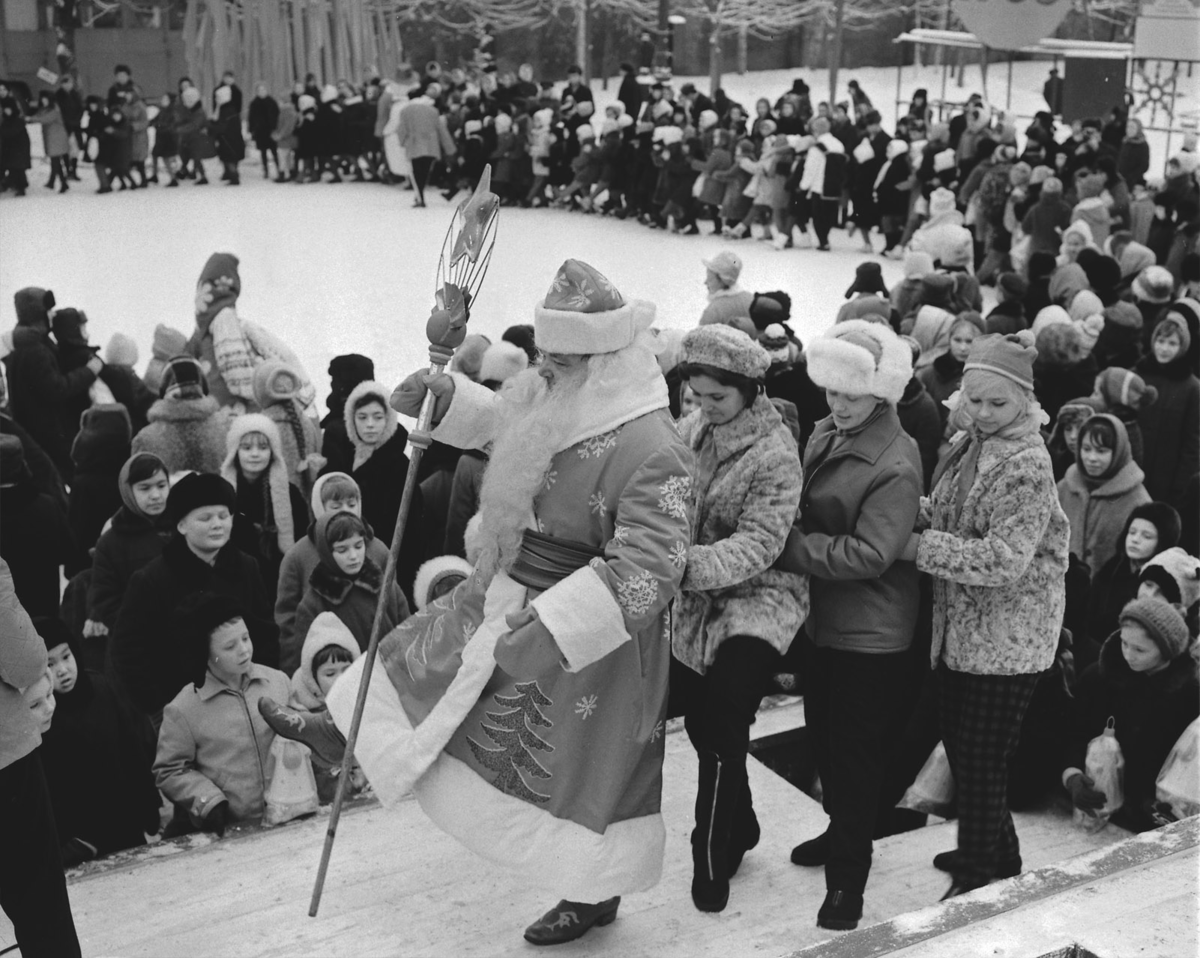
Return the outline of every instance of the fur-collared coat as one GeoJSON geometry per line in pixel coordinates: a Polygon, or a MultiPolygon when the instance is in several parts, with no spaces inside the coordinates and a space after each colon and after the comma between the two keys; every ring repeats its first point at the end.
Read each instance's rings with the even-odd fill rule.
{"type": "Polygon", "coordinates": [[[156,401],[147,412],[148,425],[132,438],[132,453],[146,452],[155,454],[164,462],[171,473],[187,470],[218,473],[226,454],[226,437],[231,419],[227,410],[223,410],[211,396],[192,399],[166,398],[156,401]]]}
{"type": "Polygon", "coordinates": [[[766,395],[758,395],[753,404],[727,424],[713,426],[697,410],[679,424],[681,436],[695,454],[697,466],[693,490],[693,543],[689,549],[681,594],[676,602],[672,646],[676,657],[700,673],[712,664],[721,643],[734,636],[752,636],[763,640],[785,653],[808,612],[808,577],[771,568],[783,548],[798,513],[802,484],[802,471],[797,447],[779,413],[766,395]]]}
{"type": "Polygon", "coordinates": [[[357,577],[350,578],[330,567],[332,563],[324,558],[311,573],[304,596],[297,610],[294,626],[294,635],[302,647],[314,619],[322,612],[332,612],[348,627],[361,651],[367,648],[376,607],[382,599],[385,607],[381,635],[385,635],[409,616],[409,608],[402,592],[393,580],[387,589],[383,588],[383,569],[367,556],[357,577]]]}
{"type": "Polygon", "coordinates": [[[954,458],[937,481],[930,498],[931,527],[919,537],[917,568],[933,576],[934,611],[931,663],[935,667],[941,659],[952,670],[974,674],[1027,674],[1043,671],[1052,665],[1065,610],[1065,579],[1068,563],[1069,527],[1056,492],[1051,461],[1037,427],[1017,439],[995,437],[983,440],[973,481],[956,519],[955,501],[964,455],[954,458]]]}
{"type": "Polygon", "coordinates": [[[1068,519],[1070,531],[1070,551],[1087,564],[1094,578],[1100,570],[1123,546],[1122,534],[1130,514],[1136,507],[1152,501],[1143,484],[1144,474],[1139,466],[1130,459],[1111,477],[1095,488],[1087,488],[1077,464],[1070,466],[1058,486],[1059,501],[1068,519]]]}

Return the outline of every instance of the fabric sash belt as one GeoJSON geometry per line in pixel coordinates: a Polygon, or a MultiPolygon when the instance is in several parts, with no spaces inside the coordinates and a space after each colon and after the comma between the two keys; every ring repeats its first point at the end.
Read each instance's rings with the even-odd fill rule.
{"type": "Polygon", "coordinates": [[[544,591],[586,565],[593,559],[605,555],[603,550],[572,540],[547,535],[527,529],[523,534],[521,548],[515,563],[508,573],[513,580],[531,590],[544,591]]]}

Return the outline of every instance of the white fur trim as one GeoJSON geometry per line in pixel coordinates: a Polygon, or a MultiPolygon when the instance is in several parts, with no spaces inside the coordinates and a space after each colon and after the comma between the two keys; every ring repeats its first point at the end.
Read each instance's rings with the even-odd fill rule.
{"type": "Polygon", "coordinates": [[[530,603],[551,633],[565,659],[567,672],[577,672],[607,655],[632,638],[626,630],[623,614],[614,596],[595,570],[589,565],[579,569],[544,592],[530,603]]]}
{"type": "Polygon", "coordinates": [[[429,559],[420,566],[416,574],[413,588],[415,601],[418,611],[424,610],[432,599],[431,590],[445,575],[454,574],[469,577],[473,570],[472,564],[455,555],[444,555],[429,559]]]}
{"type": "Polygon", "coordinates": [[[431,432],[433,439],[459,449],[482,449],[492,440],[495,421],[495,405],[498,400],[497,394],[460,373],[450,373],[455,389],[449,408],[440,423],[431,432]]]}
{"type": "Polygon", "coordinates": [[[219,473],[236,491],[238,470],[236,459],[241,440],[250,433],[258,432],[266,436],[271,452],[271,458],[266,477],[270,493],[273,516],[277,531],[277,542],[281,551],[285,554],[295,543],[295,532],[289,490],[289,481],[281,437],[276,423],[263,413],[247,413],[233,419],[226,436],[227,453],[219,473]]]}
{"type": "Polygon", "coordinates": [[[375,381],[365,381],[358,384],[347,397],[343,413],[346,430],[355,451],[352,469],[357,470],[369,459],[375,450],[383,445],[393,437],[398,427],[398,419],[396,411],[390,406],[390,392],[382,383],[375,381]],[[366,394],[376,398],[381,402],[385,412],[385,430],[379,441],[373,445],[368,445],[359,438],[354,422],[355,404],[366,394]]]}
{"type": "MultiPolygon", "coordinates": [[[[355,755],[385,806],[400,801],[433,764],[479,698],[495,669],[494,648],[499,636],[509,631],[505,618],[526,606],[527,590],[501,572],[489,584],[484,603],[484,620],[462,650],[460,667],[441,698],[415,730],[412,725],[384,668],[373,671],[355,755]]],[[[343,733],[349,732],[365,657],[360,658],[338,678],[326,697],[331,716],[343,733]]]]}
{"type": "Polygon", "coordinates": [[[473,565],[477,562],[482,546],[481,538],[482,522],[482,514],[478,511],[468,522],[464,534],[464,551],[468,562],[473,565]]]}
{"type": "Polygon", "coordinates": [[[863,320],[850,320],[834,326],[810,345],[808,352],[809,374],[815,384],[824,388],[860,395],[873,395],[894,405],[901,399],[913,373],[911,350],[888,326],[863,320]],[[876,366],[872,353],[846,341],[842,338],[853,332],[871,338],[880,346],[881,356],[876,366]]]}
{"type": "Polygon", "coordinates": [[[528,354],[521,347],[506,341],[499,341],[489,346],[483,355],[479,370],[479,383],[492,381],[502,382],[528,368],[529,363],[528,354]]]}
{"type": "Polygon", "coordinates": [[[603,312],[587,313],[546,308],[543,300],[535,306],[535,339],[539,348],[550,353],[579,355],[615,352],[632,344],[638,333],[649,328],[655,316],[655,304],[638,300],[629,301],[617,309],[603,312]]]}

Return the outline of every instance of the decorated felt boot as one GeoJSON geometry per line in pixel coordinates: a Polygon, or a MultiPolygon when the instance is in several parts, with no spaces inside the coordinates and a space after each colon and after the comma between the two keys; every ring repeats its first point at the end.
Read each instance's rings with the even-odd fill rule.
{"type": "Polygon", "coordinates": [[[281,706],[268,696],[258,700],[258,710],[270,728],[282,737],[305,744],[320,758],[331,765],[340,765],[345,751],[346,740],[327,711],[315,713],[281,706]]]}
{"type": "Polygon", "coordinates": [[[524,937],[526,941],[539,946],[562,944],[580,938],[594,926],[601,927],[610,924],[615,920],[621,898],[618,896],[596,904],[580,903],[563,900],[525,930],[524,937]]]}

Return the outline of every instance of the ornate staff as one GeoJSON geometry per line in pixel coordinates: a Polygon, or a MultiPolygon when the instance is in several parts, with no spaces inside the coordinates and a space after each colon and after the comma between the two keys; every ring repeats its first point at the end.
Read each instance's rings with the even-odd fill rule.
{"type": "MultiPolygon", "coordinates": [[[[465,338],[469,312],[489,266],[497,233],[499,197],[490,191],[490,166],[486,167],[474,193],[456,209],[442,246],[438,264],[435,304],[425,327],[429,343],[429,374],[441,373],[465,338]]],[[[316,917],[354,758],[353,754],[380,641],[384,603],[377,603],[351,725],[349,730],[321,858],[309,909],[309,917],[316,917]]],[[[416,428],[409,436],[412,450],[383,582],[391,582],[395,578],[399,552],[407,524],[423,452],[429,447],[435,398],[430,390],[424,397],[416,428]]]]}

